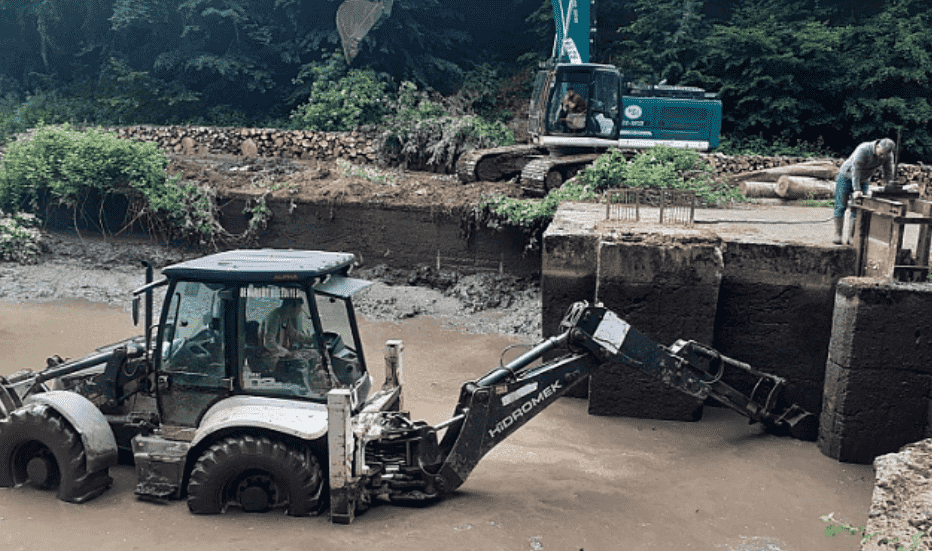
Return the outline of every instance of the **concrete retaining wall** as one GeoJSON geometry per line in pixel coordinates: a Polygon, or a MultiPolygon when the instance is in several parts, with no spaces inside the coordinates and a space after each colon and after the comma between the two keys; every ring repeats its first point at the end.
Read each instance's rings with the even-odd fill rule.
{"type": "MultiPolygon", "coordinates": [[[[680,337],[707,343],[712,341],[715,313],[724,266],[722,241],[714,236],[695,235],[687,231],[673,231],[659,237],[632,234],[607,236],[599,243],[596,299],[658,343],[671,344],[680,337]]],[[[692,398],[666,386],[658,380],[622,364],[616,364],[595,373],[591,377],[589,397],[589,412],[595,414],[671,419],[695,420],[701,417],[702,401],[692,398]]]]}
{"type": "MultiPolygon", "coordinates": [[[[831,332],[836,283],[843,277],[852,275],[856,271],[854,250],[847,248],[738,240],[729,240],[724,251],[725,270],[720,291],[712,345],[723,354],[742,360],[763,371],[786,378],[790,382],[785,394],[788,400],[812,412],[820,412],[826,359],[831,332]]],[[[744,386],[740,381],[732,380],[727,382],[739,388],[744,386]]]]}
{"type": "Polygon", "coordinates": [[[826,455],[841,461],[867,463],[879,455],[895,451],[905,444],[932,435],[930,396],[932,389],[932,285],[891,282],[868,278],[845,278],[839,282],[836,294],[832,331],[826,367],[823,408],[820,419],[819,449],[826,455]]]}
{"type": "MultiPolygon", "coordinates": [[[[337,250],[354,253],[365,267],[384,264],[394,268],[407,269],[424,265],[444,270],[457,270],[463,273],[491,271],[520,276],[536,276],[540,269],[540,253],[526,253],[524,235],[515,229],[494,230],[479,227],[467,240],[463,238],[460,226],[460,214],[457,210],[408,207],[376,206],[369,204],[336,204],[305,202],[285,203],[276,201],[267,203],[272,210],[272,218],[266,230],[260,233],[259,245],[264,247],[321,250],[337,250]]],[[[228,201],[222,209],[222,225],[234,234],[246,230],[247,219],[243,212],[244,198],[228,201]]]]}
{"type": "MultiPolygon", "coordinates": [[[[553,335],[567,306],[577,300],[601,301],[659,344],[670,346],[677,339],[690,339],[711,345],[726,355],[789,380],[788,398],[815,413],[820,411],[827,354],[831,332],[836,281],[855,272],[855,251],[849,247],[811,246],[773,242],[691,228],[642,224],[611,228],[603,226],[604,210],[597,205],[564,203],[544,237],[541,277],[544,332],[553,335]]],[[[696,420],[702,413],[697,401],[625,366],[610,365],[591,378],[589,389],[590,413],[677,420],[696,420]]],[[[752,382],[734,374],[725,382],[749,391],[752,382]]]]}

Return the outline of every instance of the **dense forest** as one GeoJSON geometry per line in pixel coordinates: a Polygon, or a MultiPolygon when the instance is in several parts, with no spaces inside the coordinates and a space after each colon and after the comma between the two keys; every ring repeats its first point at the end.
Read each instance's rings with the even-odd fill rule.
{"type": "MultiPolygon", "coordinates": [[[[336,80],[358,88],[359,94],[397,93],[403,82],[446,96],[472,89],[470,108],[490,117],[504,118],[518,109],[513,98],[528,94],[532,70],[548,57],[553,39],[553,18],[549,0],[513,0],[506,3],[483,0],[397,0],[363,40],[351,66],[345,63],[335,21],[341,0],[0,0],[0,137],[42,122],[244,125],[289,127],[313,122],[314,118],[290,116],[336,80]]],[[[627,72],[675,84],[700,86],[718,94],[724,105],[723,133],[726,145],[800,144],[844,154],[861,140],[902,136],[903,159],[929,161],[931,154],[932,3],[925,0],[854,1],[734,0],[596,0],[597,32],[593,61],[617,65],[627,72]]]]}

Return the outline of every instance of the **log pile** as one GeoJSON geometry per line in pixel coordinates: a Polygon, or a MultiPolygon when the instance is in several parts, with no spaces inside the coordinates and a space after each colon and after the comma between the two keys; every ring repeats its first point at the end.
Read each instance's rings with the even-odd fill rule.
{"type": "Polygon", "coordinates": [[[749,173],[765,170],[810,162],[831,163],[839,167],[844,160],[834,159],[818,159],[802,157],[784,156],[778,156],[772,157],[755,155],[739,156],[728,156],[721,153],[711,153],[703,156],[719,175],[727,175],[749,173]]]}
{"type": "Polygon", "coordinates": [[[727,178],[730,185],[737,186],[746,197],[757,198],[802,199],[828,199],[834,195],[834,182],[839,167],[835,160],[811,160],[803,162],[728,175],[727,178]]]}
{"type": "MultiPolygon", "coordinates": [[[[831,199],[834,195],[835,179],[843,160],[837,159],[809,160],[793,164],[782,164],[787,158],[783,157],[768,161],[762,157],[752,157],[753,161],[739,160],[722,156],[716,157],[726,159],[728,163],[720,163],[719,174],[726,177],[730,185],[738,187],[744,196],[751,198],[771,198],[788,200],[805,199],[831,199]],[[747,166],[765,166],[756,170],[729,173],[729,170],[740,170],[747,166]],[[770,168],[766,165],[778,165],[770,168]]],[[[897,182],[904,188],[918,190],[921,197],[932,197],[932,167],[922,165],[900,164],[897,168],[897,182]]],[[[871,180],[871,186],[883,186],[882,171],[877,170],[871,180]]]]}
{"type": "Polygon", "coordinates": [[[133,126],[109,129],[122,138],[155,142],[162,151],[183,154],[226,154],[246,156],[320,160],[327,159],[343,158],[360,162],[375,162],[377,157],[376,145],[379,138],[378,131],[366,130],[347,132],[314,132],[310,131],[246,128],[227,128],[176,126],[133,126]]]}

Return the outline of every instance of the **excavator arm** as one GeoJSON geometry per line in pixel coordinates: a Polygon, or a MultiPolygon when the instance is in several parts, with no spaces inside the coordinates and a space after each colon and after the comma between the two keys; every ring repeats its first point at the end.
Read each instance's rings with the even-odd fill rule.
{"type": "Polygon", "coordinates": [[[356,434],[367,434],[368,438],[357,442],[364,448],[366,480],[358,479],[369,490],[357,492],[361,502],[372,496],[380,496],[396,503],[421,502],[438,498],[454,490],[462,484],[484,455],[606,362],[619,362],[640,370],[689,395],[702,399],[711,398],[775,432],[810,440],[816,437],[817,418],[796,405],[786,403],[781,396],[786,380],[757,370],[694,341],[678,341],[670,347],[659,345],[606,308],[578,302],[571,306],[561,323],[561,333],[538,344],[517,358],[464,385],[452,418],[432,428],[424,422],[411,422],[403,412],[388,412],[366,422],[377,424],[379,429],[356,430],[356,434]],[[737,372],[745,380],[755,380],[749,392],[743,392],[723,382],[731,372],[737,372]],[[561,349],[565,354],[549,361],[540,361],[561,349]]]}

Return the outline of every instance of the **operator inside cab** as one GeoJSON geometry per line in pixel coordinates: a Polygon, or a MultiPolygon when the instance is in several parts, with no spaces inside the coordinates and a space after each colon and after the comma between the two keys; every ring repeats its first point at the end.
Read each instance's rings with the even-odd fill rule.
{"type": "Polygon", "coordinates": [[[587,113],[586,100],[578,93],[574,89],[570,88],[566,93],[561,103],[561,109],[559,121],[565,125],[566,129],[572,132],[581,132],[585,130],[587,113]]]}
{"type": "Polygon", "coordinates": [[[304,300],[299,297],[288,297],[281,299],[281,304],[270,310],[261,321],[258,332],[260,351],[255,371],[265,376],[274,378],[275,382],[324,393],[331,385],[323,365],[313,332],[305,329],[311,324],[304,309],[304,300]]]}

